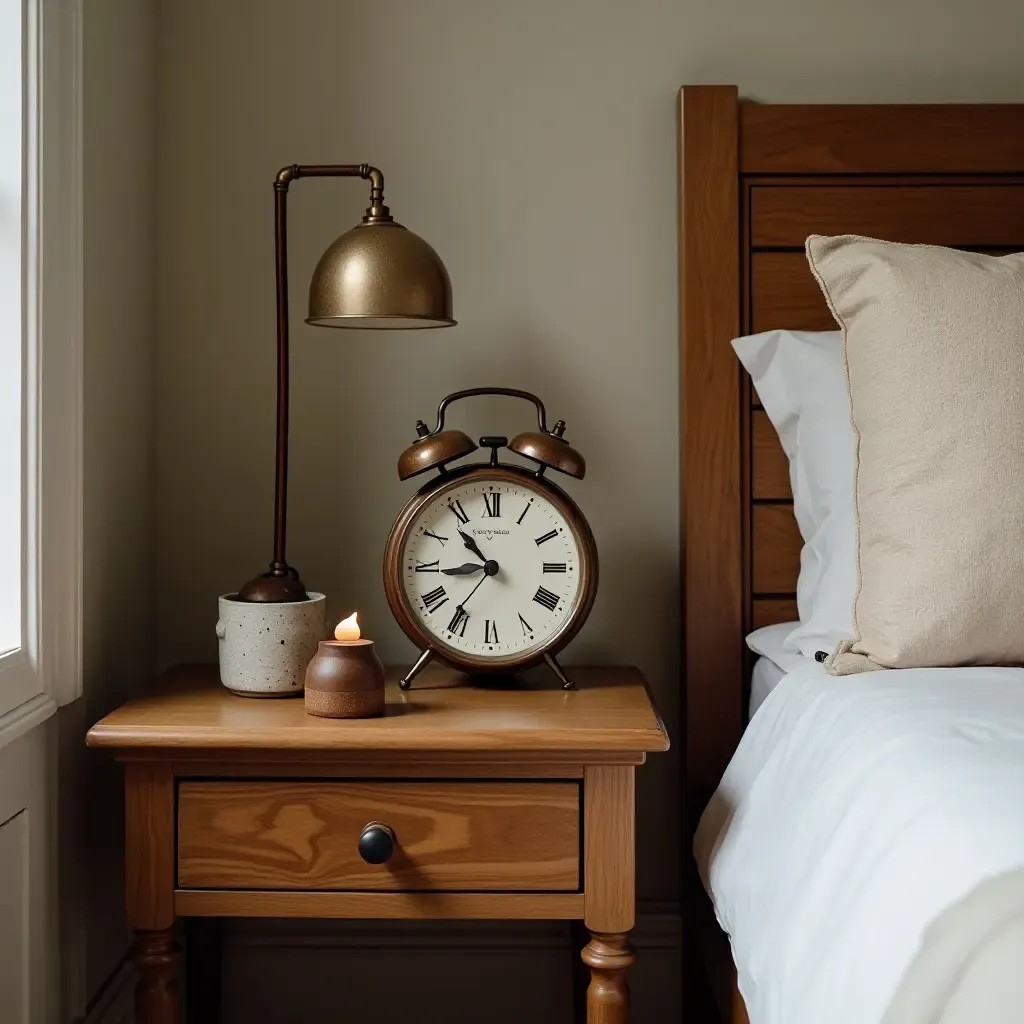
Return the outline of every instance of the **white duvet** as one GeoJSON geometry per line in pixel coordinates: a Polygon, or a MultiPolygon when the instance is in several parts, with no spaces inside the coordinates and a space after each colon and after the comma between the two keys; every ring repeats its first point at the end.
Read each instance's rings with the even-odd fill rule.
{"type": "Polygon", "coordinates": [[[752,720],[698,830],[694,850],[722,926],[731,938],[741,992],[753,1024],[924,1024],[996,1019],[1002,1024],[1024,1018],[1024,670],[985,668],[887,671],[835,678],[810,661],[782,679],[752,720]]]}

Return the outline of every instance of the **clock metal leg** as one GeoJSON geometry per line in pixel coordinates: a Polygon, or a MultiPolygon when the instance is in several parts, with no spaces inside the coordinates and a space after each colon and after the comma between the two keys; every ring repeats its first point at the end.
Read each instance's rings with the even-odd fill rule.
{"type": "Polygon", "coordinates": [[[544,661],[561,683],[564,690],[576,690],[575,683],[568,678],[552,654],[544,654],[544,661]]]}
{"type": "Polygon", "coordinates": [[[427,665],[433,658],[433,651],[426,649],[421,654],[416,662],[403,679],[401,679],[399,685],[402,690],[409,689],[414,679],[427,665]]]}

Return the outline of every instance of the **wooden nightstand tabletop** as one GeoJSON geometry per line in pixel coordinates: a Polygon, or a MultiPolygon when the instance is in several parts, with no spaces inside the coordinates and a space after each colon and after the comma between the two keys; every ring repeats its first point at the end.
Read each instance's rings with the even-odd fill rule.
{"type": "Polygon", "coordinates": [[[398,667],[388,669],[387,712],[383,717],[348,721],[307,716],[302,698],[256,699],[235,696],[220,685],[216,665],[180,666],[166,673],[150,693],[126,703],[95,725],[88,733],[88,744],[95,747],[122,748],[355,751],[538,752],[542,751],[624,753],[641,754],[669,749],[668,735],[653,706],[641,673],[635,668],[575,668],[571,673],[579,689],[564,692],[552,678],[518,679],[515,684],[474,682],[460,673],[439,666],[426,670],[406,693],[396,686],[405,669],[398,667]]]}

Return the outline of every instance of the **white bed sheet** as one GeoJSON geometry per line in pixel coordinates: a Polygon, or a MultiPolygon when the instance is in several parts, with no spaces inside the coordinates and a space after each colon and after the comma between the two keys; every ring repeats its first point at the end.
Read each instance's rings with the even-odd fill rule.
{"type": "Polygon", "coordinates": [[[747,636],[746,641],[749,648],[760,656],[752,669],[748,716],[752,718],[767,696],[792,668],[802,665],[805,659],[799,652],[793,652],[786,647],[786,640],[799,626],[799,622],[785,622],[760,628],[747,636]]]}
{"type": "Polygon", "coordinates": [[[987,879],[1024,866],[1024,670],[995,668],[902,670],[834,678],[807,658],[775,687],[752,721],[698,829],[694,849],[721,924],[731,938],[740,987],[753,1024],[875,1024],[882,1019],[931,922],[987,879]]]}
{"type": "Polygon", "coordinates": [[[756,661],[752,670],[749,702],[748,707],[748,716],[752,718],[770,693],[786,675],[786,671],[770,658],[766,656],[760,656],[756,661]]]}

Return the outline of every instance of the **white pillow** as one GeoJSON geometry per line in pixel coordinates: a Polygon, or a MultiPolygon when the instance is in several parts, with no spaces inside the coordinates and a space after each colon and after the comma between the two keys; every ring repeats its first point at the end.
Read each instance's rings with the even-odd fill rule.
{"type": "Polygon", "coordinates": [[[752,652],[768,659],[785,672],[790,672],[807,663],[804,656],[786,647],[786,639],[799,627],[799,623],[790,622],[770,625],[758,629],[747,635],[746,644],[752,652]]]}
{"type": "Polygon", "coordinates": [[[777,432],[789,462],[795,515],[804,543],[796,592],[800,625],[786,638],[786,648],[813,657],[818,650],[832,651],[838,642],[851,636],[856,578],[856,545],[854,519],[854,475],[855,439],[851,418],[841,332],[797,332],[778,330],[735,339],[732,346],[752,379],[763,407],[777,432]]]}

